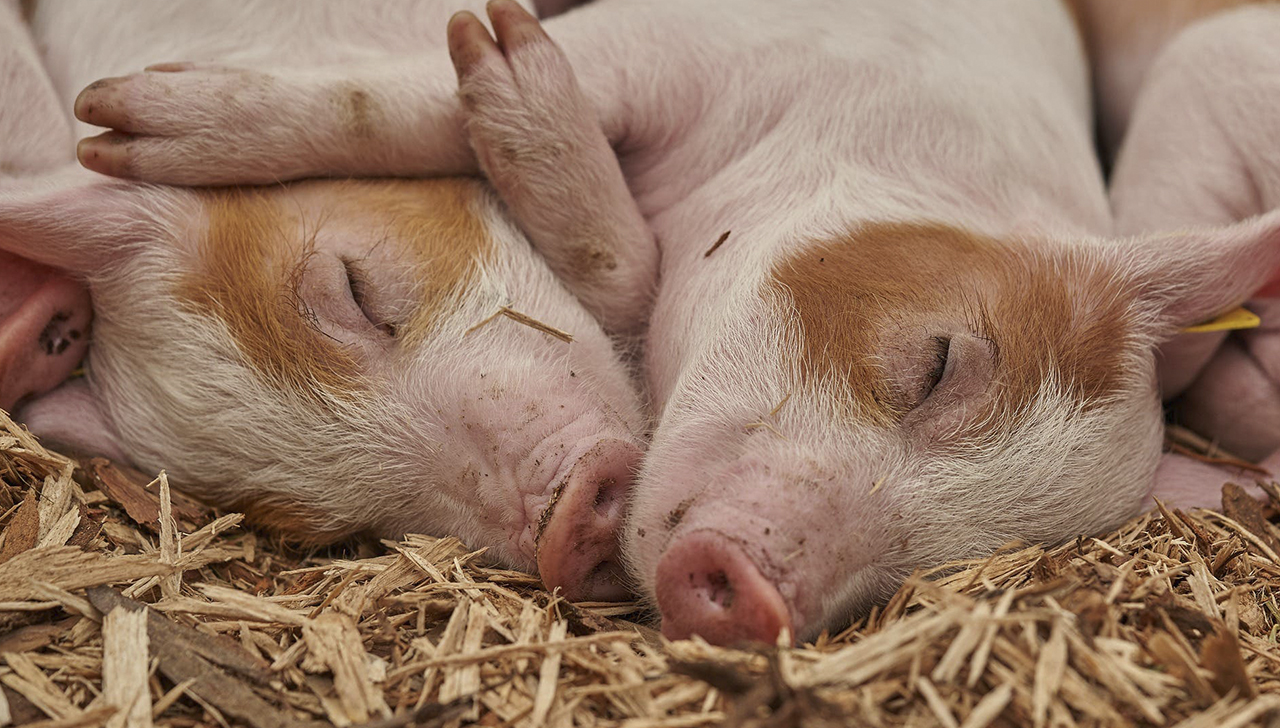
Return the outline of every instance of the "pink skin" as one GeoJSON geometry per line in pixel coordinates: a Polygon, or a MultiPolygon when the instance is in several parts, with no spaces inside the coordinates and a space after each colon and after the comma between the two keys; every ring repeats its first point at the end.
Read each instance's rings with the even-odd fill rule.
{"type": "MultiPolygon", "coordinates": [[[[362,481],[335,480],[323,464],[295,475],[310,491],[303,502],[327,505],[339,534],[362,530],[393,538],[406,532],[456,534],[500,563],[542,573],[546,583],[571,600],[624,598],[617,537],[640,451],[638,432],[643,423],[634,392],[609,340],[545,268],[530,268],[509,291],[532,315],[574,331],[573,345],[501,318],[465,335],[461,332],[492,311],[488,301],[464,302],[451,329],[409,348],[371,322],[401,319],[401,306],[416,299],[411,263],[395,238],[361,232],[387,229],[379,218],[339,214],[326,184],[302,184],[274,191],[311,234],[312,251],[298,275],[297,295],[322,333],[355,354],[362,370],[360,405],[346,415],[364,435],[357,454],[341,444],[332,452],[304,429],[298,445],[320,464],[331,455],[358,463],[367,451],[374,461],[350,474],[362,481]],[[365,287],[357,304],[341,260],[359,260],[365,287]]],[[[287,407],[268,404],[273,431],[260,437],[265,453],[227,436],[207,440],[202,423],[216,428],[218,414],[200,411],[200,397],[166,401],[175,379],[184,383],[193,367],[204,367],[210,408],[243,410],[246,420],[264,416],[254,401],[219,403],[214,394],[233,354],[208,352],[191,327],[152,313],[181,308],[146,273],[157,268],[175,273],[202,265],[179,231],[202,214],[196,197],[175,191],[162,198],[144,186],[70,185],[65,190],[7,195],[0,189],[0,244],[72,267],[76,278],[87,279],[101,311],[90,356],[92,378],[110,397],[77,381],[30,401],[19,413],[41,436],[86,451],[127,457],[148,468],[168,467],[172,478],[215,502],[234,504],[253,493],[230,475],[214,483],[201,482],[201,467],[182,454],[190,447],[221,462],[274,462],[274,449],[291,447],[287,407]],[[149,205],[174,218],[156,224],[145,244],[129,241],[130,254],[105,254],[150,225],[119,218],[149,205]],[[167,350],[173,371],[156,371],[118,359],[132,351],[167,350]],[[178,440],[151,445],[147,433],[160,426],[178,440]],[[143,442],[126,437],[137,428],[143,442]]],[[[84,285],[26,262],[54,282],[38,288],[34,272],[10,288],[21,308],[7,319],[3,341],[35,342],[55,302],[89,311],[84,285]]],[[[491,230],[515,266],[537,261],[523,241],[494,217],[491,230]]],[[[5,396],[27,394],[32,381],[5,379],[5,396]]],[[[45,368],[37,386],[52,389],[67,373],[45,368]]],[[[84,349],[81,337],[78,351],[65,350],[67,372],[84,349]]],[[[318,529],[293,535],[311,539],[333,537],[318,529]]],[[[341,437],[343,420],[325,425],[341,437]]]]}
{"type": "MultiPolygon", "coordinates": [[[[868,1],[839,7],[751,1],[655,4],[605,0],[547,23],[619,157],[638,208],[662,245],[661,280],[646,344],[646,371],[660,425],[637,480],[624,545],[632,576],[663,614],[669,635],[772,641],[784,627],[806,640],[883,598],[915,567],[990,551],[1010,539],[1055,541],[1109,526],[1136,512],[1156,469],[1161,428],[1151,346],[1166,333],[1237,305],[1262,280],[1244,263],[1278,255],[1262,246],[1280,238],[1278,216],[1222,231],[1194,231],[1175,239],[1106,240],[1112,224],[1091,144],[1084,64],[1070,19],[1057,3],[949,4],[868,1]],[[871,426],[848,416],[846,392],[796,383],[788,302],[764,294],[772,264],[818,240],[883,220],[944,221],[1016,240],[1038,256],[1078,254],[1133,285],[1124,291],[1144,333],[1126,352],[1133,380],[1121,397],[1086,413],[1049,399],[1036,423],[1011,433],[1010,448],[950,448],[946,436],[982,405],[996,375],[980,345],[947,350],[944,374],[894,426],[871,426]],[[898,58],[937,58],[941,52],[960,59],[903,73],[898,58]],[[982,19],[998,15],[1005,23],[1026,22],[1026,32],[1000,33],[982,19]],[[706,252],[727,229],[733,233],[713,255],[706,252]]],[[[480,163],[457,151],[470,140],[480,160],[509,144],[555,144],[555,129],[510,130],[511,139],[468,132],[458,95],[438,94],[429,59],[396,67],[265,74],[194,65],[178,73],[143,73],[88,88],[80,100],[81,116],[131,133],[121,144],[85,141],[81,160],[111,174],[197,183],[274,173],[360,174],[371,167],[333,135],[339,121],[322,115],[300,137],[275,131],[271,122],[343,83],[354,82],[415,121],[376,129],[376,146],[397,153],[379,172],[474,169],[480,163]],[[244,90],[246,82],[274,101],[228,116],[208,101],[214,92],[244,90]],[[267,156],[244,154],[244,143],[267,156]]],[[[577,103],[547,53],[530,53],[540,37],[518,8],[502,0],[488,6],[496,42],[464,16],[450,26],[465,113],[484,119],[577,103]],[[526,59],[544,72],[521,72],[526,59]],[[532,45],[504,47],[517,37],[532,45]]],[[[962,344],[980,339],[957,312],[928,310],[882,325],[882,345],[870,352],[894,386],[913,392],[938,356],[927,335],[939,331],[962,344]]],[[[571,206],[578,173],[548,166],[523,189],[517,179],[500,181],[510,195],[552,184],[552,198],[571,206]]],[[[983,296],[988,288],[953,266],[941,274],[983,296]]],[[[1072,288],[1082,306],[1096,305],[1087,288],[1072,288]]]]}
{"type": "Polygon", "coordinates": [[[498,190],[533,243],[561,279],[610,331],[637,332],[645,322],[656,281],[658,261],[657,246],[624,180],[615,155],[601,129],[597,113],[582,92],[566,59],[527,12],[513,4],[505,14],[499,5],[493,14],[497,42],[474,15],[465,11],[454,16],[448,27],[449,47],[460,80],[470,142],[490,183],[498,190]]]}
{"type": "MultiPolygon", "coordinates": [[[[326,540],[357,531],[394,538],[407,532],[457,535],[499,564],[541,573],[546,584],[571,600],[608,600],[626,597],[617,540],[643,443],[644,417],[631,376],[614,341],[559,281],[485,187],[465,180],[465,205],[481,222],[493,253],[458,301],[445,301],[443,318],[424,340],[398,340],[384,324],[409,317],[421,296],[422,266],[395,230],[400,217],[434,213],[429,200],[400,199],[393,212],[368,212],[348,203],[360,185],[323,182],[274,187],[262,193],[287,211],[283,245],[308,240],[311,246],[287,293],[320,333],[352,355],[359,368],[359,398],[315,411],[295,393],[277,391],[226,339],[216,318],[191,315],[189,302],[175,300],[174,282],[208,265],[195,243],[205,227],[207,196],[143,185],[118,185],[72,169],[0,184],[0,399],[45,440],[134,462],[147,469],[167,468],[174,481],[219,504],[244,508],[305,540],[326,540]],[[90,289],[97,309],[87,377],[60,385],[84,353],[87,336],[62,349],[56,366],[31,367],[49,320],[64,309],[72,314],[66,325],[87,332],[90,289]],[[504,304],[574,335],[570,344],[503,317],[476,327],[504,304]],[[360,296],[343,261],[359,263],[360,296]],[[300,505],[307,523],[289,523],[300,505]]],[[[122,46],[107,32],[72,43],[57,23],[82,23],[84,12],[43,7],[53,30],[43,43],[61,68],[137,67],[131,58],[157,52],[122,46]]],[[[619,320],[643,321],[657,258],[652,239],[618,238],[637,251],[618,250],[617,276],[583,283],[636,289],[619,320]],[[648,265],[646,284],[627,271],[648,265]]],[[[567,160],[601,179],[596,202],[619,198],[624,185],[614,157],[602,168],[600,129],[581,124],[583,147],[567,160]]],[[[170,43],[189,33],[192,48],[206,41],[203,27],[174,27],[160,34],[170,43]]],[[[118,7],[119,25],[146,9],[129,2],[118,7]]],[[[349,10],[337,2],[315,9],[318,19],[349,10]]],[[[371,183],[375,200],[404,182],[371,183]]],[[[595,115],[581,98],[567,121],[595,115]]],[[[244,44],[261,42],[262,28],[245,28],[244,44]]],[[[217,13],[221,10],[193,2],[190,13],[217,13]]],[[[61,86],[74,88],[88,81],[61,79],[61,86]]],[[[410,14],[412,3],[392,8],[410,14]]],[[[59,117],[69,120],[69,99],[59,117]]]]}
{"type": "MultiPolygon", "coordinates": [[[[1121,106],[1133,111],[1116,167],[1111,193],[1119,231],[1129,233],[1179,229],[1191,225],[1230,223],[1280,207],[1280,156],[1275,145],[1276,119],[1280,117],[1280,55],[1273,41],[1280,28],[1280,10],[1266,5],[1223,12],[1183,28],[1188,19],[1176,16],[1171,7],[1156,5],[1147,24],[1160,29],[1177,21],[1180,34],[1169,32],[1147,58],[1128,59],[1143,66],[1145,85],[1121,106]]],[[[1280,452],[1280,285],[1280,267],[1249,306],[1264,319],[1260,329],[1231,333],[1184,334],[1164,346],[1161,375],[1165,397],[1182,394],[1176,410],[1178,420],[1240,457],[1274,464],[1280,452]]],[[[1200,470],[1212,495],[1223,475],[1200,470]]],[[[1125,54],[1124,45],[1109,54],[1125,54]]],[[[1208,3],[1197,14],[1215,7],[1208,3]]],[[[1193,480],[1185,472],[1180,481],[1193,480]]]]}
{"type": "Polygon", "coordinates": [[[81,361],[89,345],[89,329],[92,313],[88,290],[84,285],[49,268],[0,250],[0,408],[11,412],[19,402],[51,390],[63,381],[81,361]]]}
{"type": "Polygon", "coordinates": [[[713,531],[699,531],[686,535],[665,551],[657,567],[656,596],[664,611],[663,632],[669,639],[685,639],[696,634],[715,644],[730,644],[749,641],[767,641],[772,635],[775,639],[785,629],[790,633],[793,628],[788,606],[773,582],[761,574],[754,561],[729,535],[713,531]]]}

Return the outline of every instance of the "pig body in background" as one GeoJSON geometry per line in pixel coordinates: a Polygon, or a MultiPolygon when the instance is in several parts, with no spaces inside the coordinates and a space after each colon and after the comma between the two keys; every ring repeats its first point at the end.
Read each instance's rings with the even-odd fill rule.
{"type": "Polygon", "coordinates": [[[1109,0],[1067,0],[1081,28],[1092,68],[1097,109],[1099,140],[1105,164],[1110,167],[1133,114],[1135,101],[1155,58],[1171,40],[1190,24],[1225,10],[1256,3],[1261,0],[1126,0],[1120,3],[1109,0]]]}
{"type": "MultiPolygon", "coordinates": [[[[616,534],[644,426],[638,398],[614,344],[507,218],[493,193],[477,180],[314,182],[260,189],[194,191],[119,183],[73,168],[0,185],[0,249],[88,282],[97,309],[87,377],[21,403],[19,414],[37,434],[89,451],[125,456],[147,470],[163,468],[187,490],[306,541],[325,541],[355,532],[454,534],[506,565],[537,571],[572,598],[621,596],[616,534]],[[573,335],[571,344],[497,314],[506,306],[573,335]]],[[[405,1],[371,7],[341,2],[158,2],[35,3],[29,30],[44,54],[60,110],[48,129],[68,129],[75,92],[95,78],[179,55],[227,62],[311,65],[372,62],[390,52],[423,52],[432,37],[444,58],[443,26],[454,3],[405,1]]],[[[357,92],[329,98],[356,139],[379,122],[357,92]]],[[[17,84],[0,89],[10,104],[26,104],[28,89],[17,84]]],[[[6,342],[0,359],[24,367],[23,352],[6,342]]],[[[73,160],[69,139],[59,154],[73,160]]]]}
{"type": "MultiPolygon", "coordinates": [[[[49,391],[66,379],[85,354],[91,310],[88,292],[83,284],[55,270],[2,250],[0,245],[0,352],[0,407],[10,411],[18,401],[49,391]]],[[[0,181],[34,174],[74,161],[70,120],[57,97],[22,18],[16,0],[0,1],[0,95],[0,181]]]]}
{"type": "MultiPolygon", "coordinates": [[[[1280,56],[1280,9],[1270,3],[1201,1],[1176,3],[1092,3],[1093,24],[1114,30],[1093,40],[1100,88],[1114,87],[1116,91],[1103,97],[1104,127],[1122,141],[1110,187],[1118,231],[1133,234],[1184,229],[1190,226],[1231,223],[1280,208],[1280,56]]],[[[1181,395],[1176,411],[1178,419],[1236,455],[1280,470],[1280,270],[1278,266],[1248,305],[1264,320],[1260,328],[1232,333],[1184,334],[1165,348],[1161,374],[1166,396],[1181,395]]],[[[1203,467],[1184,462],[1182,468],[1193,485],[1203,467]]]]}
{"type": "Polygon", "coordinates": [[[1092,143],[1087,69],[1071,17],[1057,1],[667,2],[599,0],[546,23],[568,63],[532,20],[507,1],[490,4],[496,45],[474,17],[454,18],[449,33],[461,94],[438,94],[423,73],[450,73],[418,58],[387,68],[257,72],[196,65],[108,81],[80,97],[81,117],[117,130],[81,146],[82,162],[114,174],[193,183],[301,174],[476,170],[477,160],[458,151],[470,137],[482,165],[522,218],[536,213],[538,189],[572,190],[583,178],[556,171],[580,146],[537,120],[586,105],[617,149],[632,192],[662,248],[661,282],[646,346],[648,384],[661,418],[635,491],[624,547],[639,587],[658,605],[668,635],[772,640],[785,626],[808,638],[886,596],[912,568],[989,551],[1010,539],[1054,541],[1111,525],[1136,512],[1152,490],[1162,431],[1152,346],[1169,333],[1240,302],[1259,280],[1242,258],[1280,260],[1278,218],[1168,239],[1109,240],[1112,219],[1092,143]],[[340,121],[312,101],[351,83],[412,122],[359,142],[404,152],[390,166],[371,163],[342,141],[340,121]],[[302,109],[309,125],[281,133],[277,121],[302,109]],[[244,102],[234,109],[201,100],[219,91],[244,102]],[[246,143],[267,154],[241,155],[246,143]]]}

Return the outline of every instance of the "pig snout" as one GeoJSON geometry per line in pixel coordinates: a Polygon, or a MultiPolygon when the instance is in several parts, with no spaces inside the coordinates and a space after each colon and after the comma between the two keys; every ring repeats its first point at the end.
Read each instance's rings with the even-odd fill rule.
{"type": "Polygon", "coordinates": [[[89,342],[88,332],[92,316],[89,294],[83,285],[54,270],[11,255],[0,253],[0,408],[12,410],[20,400],[52,390],[68,377],[82,359],[89,342]]]}
{"type": "Polygon", "coordinates": [[[639,447],[622,440],[604,438],[573,462],[566,476],[561,479],[538,523],[537,548],[537,565],[545,585],[552,589],[559,587],[566,599],[612,601],[625,599],[628,593],[620,560],[618,535],[625,515],[627,498],[641,453],[639,447]]]}
{"type": "Polygon", "coordinates": [[[668,549],[658,563],[656,579],[656,596],[662,616],[663,634],[671,639],[684,639],[696,634],[714,644],[726,645],[750,641],[774,643],[784,628],[794,633],[789,609],[780,592],[741,548],[725,535],[714,531],[704,530],[685,535],[668,549]]]}

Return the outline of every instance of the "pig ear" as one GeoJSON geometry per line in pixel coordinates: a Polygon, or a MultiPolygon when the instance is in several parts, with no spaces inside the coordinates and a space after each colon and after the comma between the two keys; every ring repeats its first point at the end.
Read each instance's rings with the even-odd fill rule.
{"type": "MultiPolygon", "coordinates": [[[[1155,498],[1169,507],[1220,509],[1222,502],[1222,491],[1225,483],[1232,482],[1242,486],[1253,496],[1265,500],[1265,493],[1253,483],[1255,479],[1268,476],[1215,466],[1177,453],[1167,453],[1162,456],[1156,472],[1154,489],[1143,502],[1143,511],[1156,507],[1155,498]]],[[[1270,478],[1280,477],[1280,450],[1260,465],[1270,471],[1270,478]]]]}
{"type": "Polygon", "coordinates": [[[158,195],[150,186],[118,182],[81,169],[69,167],[61,171],[40,177],[11,178],[0,184],[0,249],[37,262],[84,276],[100,270],[112,260],[118,260],[130,242],[145,234],[146,226],[158,219],[150,208],[158,195]]]}
{"type": "Polygon", "coordinates": [[[1184,328],[1208,321],[1238,306],[1280,276],[1280,215],[1280,210],[1233,225],[1203,230],[1144,236],[1124,243],[1139,290],[1139,298],[1152,314],[1159,339],[1170,338],[1184,328]]]}
{"type": "Polygon", "coordinates": [[[46,445],[65,448],[75,455],[100,455],[124,463],[129,462],[119,443],[119,438],[105,416],[96,397],[84,379],[76,379],[32,400],[15,413],[15,420],[22,422],[46,445]]]}

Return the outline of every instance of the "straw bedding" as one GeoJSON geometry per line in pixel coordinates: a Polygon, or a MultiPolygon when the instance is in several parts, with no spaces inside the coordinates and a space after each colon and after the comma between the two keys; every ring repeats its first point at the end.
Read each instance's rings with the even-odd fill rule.
{"type": "Polygon", "coordinates": [[[1273,512],[1228,487],[1224,513],[1159,511],[1134,519],[1116,532],[1055,547],[1011,545],[989,558],[913,577],[886,606],[842,633],[801,648],[721,649],[696,641],[665,642],[630,605],[571,605],[547,593],[528,575],[490,568],[455,540],[412,536],[398,543],[352,544],[322,552],[300,552],[240,526],[240,515],[215,513],[169,490],[167,483],[96,459],[75,463],[46,450],[0,413],[0,725],[111,726],[609,726],[1035,726],[1179,725],[1219,728],[1280,723],[1280,533],[1267,519],[1273,512]]]}

